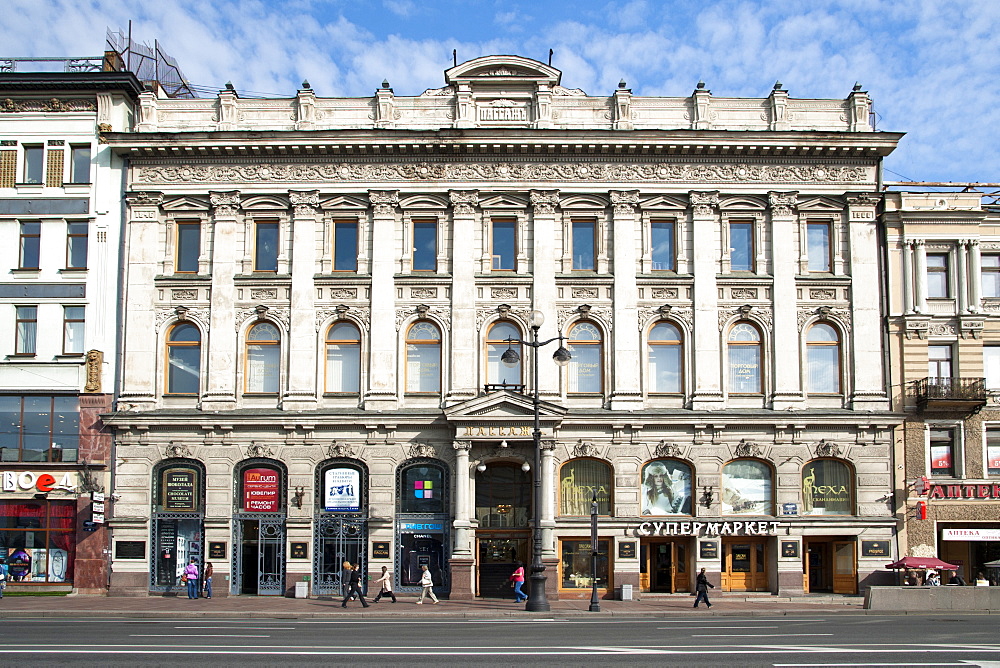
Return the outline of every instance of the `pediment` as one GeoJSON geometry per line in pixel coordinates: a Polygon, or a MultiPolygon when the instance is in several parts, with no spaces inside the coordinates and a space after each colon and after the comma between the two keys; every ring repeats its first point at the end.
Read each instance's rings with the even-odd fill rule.
{"type": "MultiPolygon", "coordinates": [[[[445,410],[445,417],[449,422],[458,423],[481,422],[485,420],[533,420],[533,404],[530,397],[509,391],[502,391],[489,394],[454,405],[445,410]]],[[[547,424],[561,421],[567,409],[554,403],[542,401],[539,405],[540,419],[547,424]]]]}
{"type": "Polygon", "coordinates": [[[448,84],[464,81],[475,80],[479,81],[492,80],[507,82],[511,80],[543,80],[554,86],[559,83],[561,76],[560,71],[533,59],[512,55],[489,55],[467,61],[445,71],[445,79],[448,84]]]}
{"type": "Polygon", "coordinates": [[[290,207],[288,201],[284,199],[276,197],[263,195],[259,196],[249,197],[242,201],[241,206],[242,210],[263,209],[281,209],[286,210],[290,207]]]}
{"type": "Polygon", "coordinates": [[[725,211],[728,210],[764,210],[766,207],[766,203],[763,199],[752,197],[748,197],[734,196],[736,197],[720,198],[720,209],[725,211]]]}
{"type": "Polygon", "coordinates": [[[362,198],[344,195],[324,199],[321,204],[321,208],[325,210],[330,209],[363,209],[367,210],[369,204],[367,200],[362,198]]]}
{"type": "Polygon", "coordinates": [[[565,209],[581,208],[592,209],[596,208],[602,210],[608,207],[609,203],[607,198],[591,195],[572,195],[563,198],[560,202],[560,208],[565,209]]]}
{"type": "Polygon", "coordinates": [[[166,199],[161,206],[164,211],[206,211],[210,208],[207,199],[203,199],[187,196],[166,199]]]}
{"type": "Polygon", "coordinates": [[[658,195],[640,201],[640,206],[642,210],[662,209],[681,210],[685,210],[689,207],[688,200],[677,197],[665,195],[658,195]]]}
{"type": "Polygon", "coordinates": [[[845,208],[844,203],[832,198],[819,196],[803,199],[798,205],[798,210],[804,210],[819,211],[842,212],[845,208]]]}
{"type": "Polygon", "coordinates": [[[406,209],[421,208],[425,209],[430,208],[447,208],[450,204],[446,198],[432,195],[422,194],[410,197],[401,198],[399,204],[401,208],[406,209]]]}
{"type": "Polygon", "coordinates": [[[509,208],[522,209],[526,209],[529,205],[528,199],[505,193],[487,197],[480,200],[480,207],[484,209],[509,208]]]}

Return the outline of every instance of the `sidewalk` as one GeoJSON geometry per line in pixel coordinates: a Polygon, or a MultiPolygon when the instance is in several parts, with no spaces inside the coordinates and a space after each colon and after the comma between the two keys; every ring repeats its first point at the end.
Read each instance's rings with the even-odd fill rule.
{"type": "Polygon", "coordinates": [[[415,605],[416,595],[403,594],[396,605],[386,598],[364,610],[358,601],[349,602],[347,609],[341,608],[339,599],[299,599],[279,597],[236,597],[190,600],[185,597],[158,597],[120,598],[72,596],[54,597],[8,596],[0,600],[0,617],[117,617],[145,619],[191,617],[340,619],[381,617],[422,619],[431,618],[562,617],[716,615],[767,616],[793,614],[862,614],[862,598],[802,597],[798,598],[766,597],[756,598],[713,596],[713,608],[693,608],[694,597],[684,595],[649,598],[639,601],[600,600],[601,613],[589,612],[590,600],[568,600],[550,601],[551,611],[546,613],[529,613],[524,610],[524,605],[496,599],[480,599],[469,601],[442,600],[439,605],[415,605]]]}

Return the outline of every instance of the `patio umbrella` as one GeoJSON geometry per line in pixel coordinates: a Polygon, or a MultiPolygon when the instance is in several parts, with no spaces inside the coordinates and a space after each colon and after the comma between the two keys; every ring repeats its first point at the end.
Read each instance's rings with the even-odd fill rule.
{"type": "Polygon", "coordinates": [[[888,569],[902,569],[906,568],[923,569],[957,570],[958,566],[950,564],[934,557],[918,557],[908,556],[885,566],[888,569]]]}

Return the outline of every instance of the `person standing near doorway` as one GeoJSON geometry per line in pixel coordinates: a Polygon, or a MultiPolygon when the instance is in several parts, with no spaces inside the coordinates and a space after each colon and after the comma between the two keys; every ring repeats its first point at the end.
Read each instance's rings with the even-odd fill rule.
{"type": "Polygon", "coordinates": [[[343,600],[341,607],[346,608],[348,600],[357,595],[364,609],[370,606],[365,600],[361,589],[361,574],[359,564],[353,564],[350,575],[348,591],[343,600]]]}
{"type": "Polygon", "coordinates": [[[421,592],[420,599],[415,603],[419,605],[423,603],[425,597],[429,595],[434,604],[438,604],[439,602],[433,590],[433,582],[431,574],[427,566],[422,564],[421,568],[422,572],[420,581],[421,587],[421,592]]]}
{"type": "Polygon", "coordinates": [[[8,572],[6,562],[4,558],[0,558],[0,599],[4,598],[3,597],[3,592],[7,585],[7,578],[8,572]]]}
{"type": "Polygon", "coordinates": [[[207,562],[205,566],[203,577],[204,597],[209,599],[212,598],[212,577],[214,572],[214,568],[212,562],[207,562]]]}
{"type": "Polygon", "coordinates": [[[381,575],[373,584],[379,585],[379,592],[374,598],[372,602],[377,604],[383,595],[390,597],[393,603],[398,602],[392,590],[391,577],[391,573],[386,566],[382,566],[382,571],[381,575]]]}
{"type": "Polygon", "coordinates": [[[185,567],[184,574],[187,586],[187,594],[189,599],[195,599],[199,598],[199,570],[195,558],[191,558],[189,564],[185,567]]]}
{"type": "Polygon", "coordinates": [[[696,589],[697,595],[693,607],[697,609],[699,602],[704,601],[708,608],[712,608],[707,592],[709,588],[715,588],[708,580],[706,573],[706,569],[702,568],[696,579],[696,589]]]}
{"type": "Polygon", "coordinates": [[[515,598],[515,603],[519,603],[527,600],[528,597],[524,594],[522,590],[525,580],[525,574],[523,565],[519,560],[516,564],[517,568],[510,577],[510,578],[513,583],[515,598]]]}

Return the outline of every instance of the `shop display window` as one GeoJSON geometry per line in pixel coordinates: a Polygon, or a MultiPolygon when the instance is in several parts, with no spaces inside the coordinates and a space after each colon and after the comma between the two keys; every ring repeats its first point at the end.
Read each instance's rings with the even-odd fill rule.
{"type": "Polygon", "coordinates": [[[723,515],[774,515],[773,490],[773,473],[769,465],[759,460],[742,459],[730,462],[723,467],[722,478],[721,511],[723,515]]]}
{"type": "Polygon", "coordinates": [[[828,459],[811,461],[803,467],[802,480],[803,502],[802,515],[850,515],[853,511],[853,473],[848,465],[839,461],[828,459]]]}
{"type": "Polygon", "coordinates": [[[417,464],[405,468],[402,472],[402,488],[400,498],[400,513],[447,513],[445,477],[443,469],[439,465],[429,464],[417,464]]]}
{"type": "Polygon", "coordinates": [[[610,466],[604,462],[591,459],[577,459],[563,464],[560,474],[560,514],[571,516],[590,516],[592,501],[596,495],[599,515],[607,516],[611,515],[612,479],[610,466]]]}
{"type": "Polygon", "coordinates": [[[490,463],[485,471],[477,472],[475,494],[476,518],[481,528],[527,527],[531,506],[531,474],[522,471],[520,466],[506,463],[490,463]]]}
{"type": "Polygon", "coordinates": [[[692,515],[692,478],[691,467],[682,461],[665,459],[649,462],[643,468],[641,477],[642,483],[641,498],[642,516],[668,515],[692,515]]]}
{"type": "MultiPolygon", "coordinates": [[[[589,540],[561,540],[561,564],[562,568],[561,587],[568,589],[587,589],[592,588],[594,581],[592,574],[592,544],[589,540]]],[[[609,556],[609,540],[599,540],[596,573],[597,588],[604,589],[608,588],[609,556]]]]}
{"type": "Polygon", "coordinates": [[[10,583],[59,583],[72,581],[75,556],[75,533],[76,511],[75,502],[45,501],[12,501],[0,503],[0,555],[5,556],[10,583]]]}

